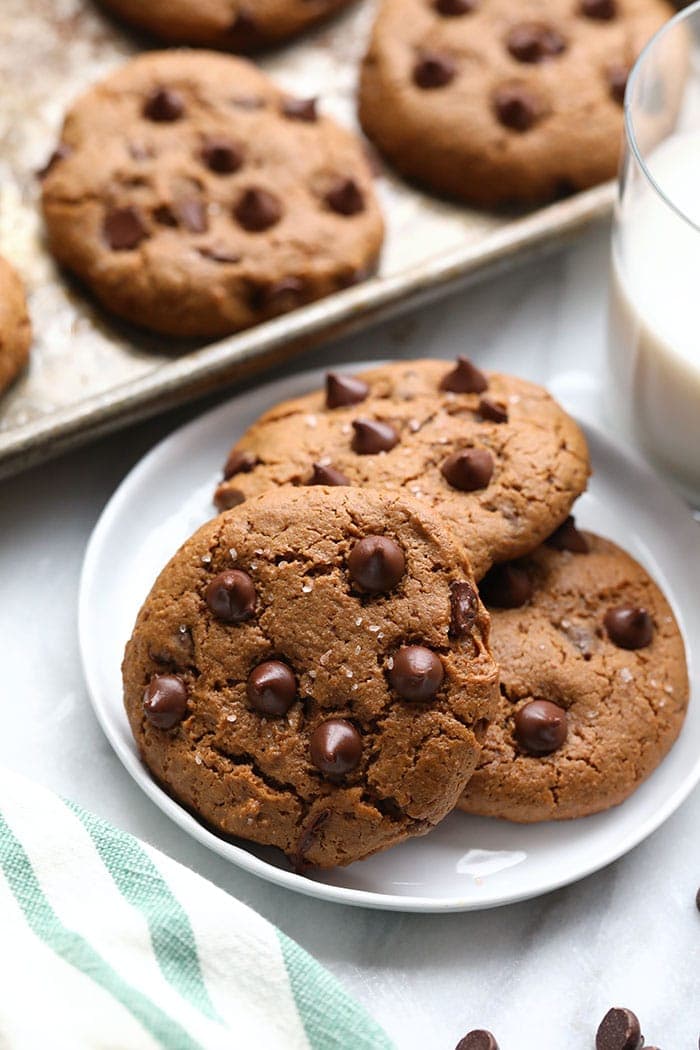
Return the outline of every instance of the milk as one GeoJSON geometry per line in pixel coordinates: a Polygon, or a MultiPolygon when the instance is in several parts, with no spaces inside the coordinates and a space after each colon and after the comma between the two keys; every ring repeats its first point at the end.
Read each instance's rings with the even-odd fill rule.
{"type": "Polygon", "coordinates": [[[636,168],[628,176],[636,180],[625,193],[614,244],[610,297],[609,350],[610,380],[608,402],[611,422],[620,424],[658,466],[679,484],[689,499],[700,507],[700,132],[670,136],[646,158],[648,170],[666,198],[666,202],[636,168]],[[673,205],[699,227],[695,227],[675,211],[673,205]]]}

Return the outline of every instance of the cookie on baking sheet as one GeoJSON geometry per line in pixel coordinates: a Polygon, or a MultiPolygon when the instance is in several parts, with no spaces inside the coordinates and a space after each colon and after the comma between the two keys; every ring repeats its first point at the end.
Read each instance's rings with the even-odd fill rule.
{"type": "Polygon", "coordinates": [[[495,562],[530,552],[565,519],[576,497],[585,489],[589,472],[588,450],[580,429],[541,386],[499,373],[482,373],[464,357],[455,364],[438,360],[407,361],[384,365],[357,376],[329,374],[326,389],[276,406],[263,415],[231,450],[214,502],[222,510],[274,486],[326,484],[368,486],[417,496],[437,511],[465,544],[477,579],[495,562]]]}
{"type": "Polygon", "coordinates": [[[295,35],[348,5],[352,0],[100,0],[103,6],[134,26],[143,29],[168,42],[230,49],[234,51],[247,52],[277,43],[295,35]]]}
{"type": "Polygon", "coordinates": [[[484,206],[541,201],[592,186],[616,175],[623,124],[622,105],[627,74],[644,44],[672,13],[665,0],[382,0],[361,77],[360,114],[364,130],[400,172],[436,191],[484,206]]]}
{"type": "Polygon", "coordinates": [[[481,583],[481,594],[492,615],[492,647],[501,671],[500,713],[487,734],[480,765],[466,789],[459,807],[471,813],[525,822],[579,817],[599,812],[624,801],[660,763],[679,734],[685,715],[689,690],[683,639],[667,600],[643,568],[611,541],[577,530],[570,520],[539,551],[521,562],[498,567],[481,583]]]}
{"type": "Polygon", "coordinates": [[[252,501],[205,524],[179,551],[158,578],[139,615],[123,664],[126,710],[143,759],[166,789],[220,833],[280,847],[298,867],[343,865],[431,828],[453,808],[476,762],[497,694],[497,671],[488,646],[489,619],[479,600],[467,557],[453,537],[425,507],[403,497],[335,488],[288,489],[252,501]]]}
{"type": "Polygon", "coordinates": [[[209,52],[174,51],[143,54],[88,91],[74,104],[65,121],[60,145],[43,175],[43,206],[51,249],[57,260],[85,281],[105,307],[127,320],[164,334],[211,338],[231,333],[334,292],[366,276],[376,265],[384,228],[360,142],[317,110],[314,101],[286,97],[268,78],[244,60],[209,52]]]}
{"type": "Polygon", "coordinates": [[[0,394],[9,386],[27,363],[31,341],[31,328],[23,285],[16,271],[5,259],[0,256],[0,394]]]}

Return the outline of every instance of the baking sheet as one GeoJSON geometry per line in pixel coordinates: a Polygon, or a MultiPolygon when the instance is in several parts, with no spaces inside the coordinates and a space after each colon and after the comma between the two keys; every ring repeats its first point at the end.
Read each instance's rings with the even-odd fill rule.
{"type": "MultiPolygon", "coordinates": [[[[380,166],[377,185],[387,220],[387,239],[378,276],[362,285],[215,344],[184,344],[142,333],[108,316],[54,265],[44,246],[36,174],[55,145],[64,113],[74,96],[151,42],[121,27],[89,0],[2,0],[0,18],[0,252],[14,262],[26,281],[35,335],[30,368],[0,401],[0,476],[20,469],[100,433],[214,390],[293,356],[335,333],[362,326],[508,264],[526,253],[541,250],[610,211],[615,189],[611,183],[527,215],[494,215],[436,200],[406,185],[380,166]]],[[[345,14],[288,47],[259,60],[284,88],[303,97],[319,96],[324,110],[347,125],[356,125],[354,99],[359,61],[364,51],[377,3],[362,0],[345,14]]]]}

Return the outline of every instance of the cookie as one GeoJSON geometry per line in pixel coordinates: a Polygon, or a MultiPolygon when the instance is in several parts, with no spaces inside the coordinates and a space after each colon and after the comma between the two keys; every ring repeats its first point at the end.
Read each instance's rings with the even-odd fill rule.
{"type": "Polygon", "coordinates": [[[589,465],[586,443],[579,429],[542,387],[507,375],[481,372],[464,357],[454,365],[437,359],[386,364],[358,376],[328,375],[326,390],[275,406],[247,431],[229,455],[214,501],[223,510],[274,486],[328,484],[370,487],[413,495],[437,511],[466,546],[477,580],[496,562],[531,552],[567,516],[574,500],[586,487],[589,465]]]}
{"type": "Polygon", "coordinates": [[[352,0],[148,0],[101,0],[103,6],[137,28],[146,30],[162,40],[175,43],[224,48],[239,52],[248,52],[280,42],[299,33],[349,4],[352,0]]]}
{"type": "Polygon", "coordinates": [[[452,809],[475,765],[497,695],[497,671],[488,646],[488,617],[479,601],[468,560],[452,536],[429,511],[405,497],[334,488],[288,489],[269,493],[207,523],[179,551],[158,578],[139,615],[123,664],[126,712],[145,763],[167,790],[218,832],[281,848],[297,867],[343,865],[431,828],[452,809]]]}
{"type": "Polygon", "coordinates": [[[131,322],[167,335],[213,338],[226,335],[329,294],[361,279],[375,267],[383,238],[383,225],[363,149],[351,134],[318,113],[315,102],[288,97],[247,61],[208,52],[171,52],[143,54],[88,91],[74,105],[64,123],[60,146],[43,174],[43,206],[51,250],[60,263],[81,277],[107,309],[131,322]]]}
{"type": "Polygon", "coordinates": [[[689,691],[683,640],[667,600],[643,568],[611,541],[577,530],[571,520],[531,557],[513,565],[496,567],[480,587],[492,617],[492,647],[501,671],[500,713],[487,734],[480,765],[466,788],[459,807],[468,812],[526,823],[587,816],[623,802],[661,762],[678,735],[684,719],[689,691]]]}
{"type": "Polygon", "coordinates": [[[4,258],[0,257],[0,393],[9,386],[27,363],[31,341],[31,328],[23,285],[15,270],[4,258]]]}
{"type": "Polygon", "coordinates": [[[672,13],[664,0],[383,0],[362,70],[359,113],[364,131],[401,173],[435,191],[482,206],[544,201],[598,184],[616,175],[623,124],[623,98],[628,72],[644,44],[672,13]]]}

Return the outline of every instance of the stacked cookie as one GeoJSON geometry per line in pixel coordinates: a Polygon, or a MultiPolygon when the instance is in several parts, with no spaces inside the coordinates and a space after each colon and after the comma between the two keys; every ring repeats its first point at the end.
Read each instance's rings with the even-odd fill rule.
{"type": "Polygon", "coordinates": [[[622,801],[663,757],[679,731],[688,697],[683,645],[671,611],[658,589],[638,565],[609,542],[579,533],[569,515],[590,474],[587,447],[578,427],[541,387],[509,376],[482,372],[463,357],[455,364],[423,360],[382,366],[360,376],[329,375],[326,389],[271,408],[230,451],[215,499],[222,513],[192,536],[160,576],[139,616],[124,662],[125,706],[144,761],[166,789],[220,833],[280,847],[299,869],[348,863],[431,828],[458,803],[468,811],[526,821],[583,815],[622,801]]]}

